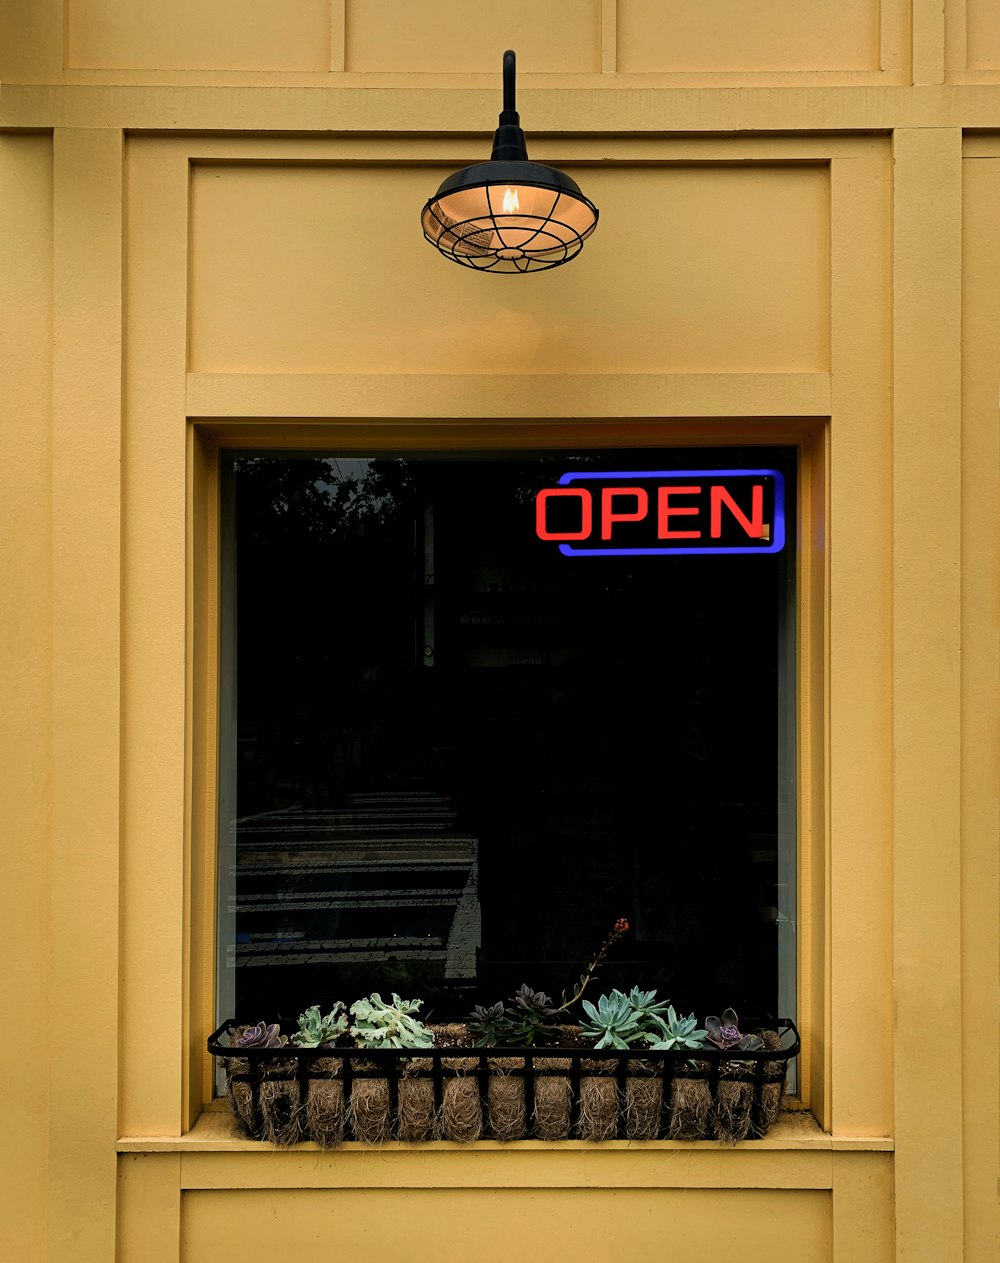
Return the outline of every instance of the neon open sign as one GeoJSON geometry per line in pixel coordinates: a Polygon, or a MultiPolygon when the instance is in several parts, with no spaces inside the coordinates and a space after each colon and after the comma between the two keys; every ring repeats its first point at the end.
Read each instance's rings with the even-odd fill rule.
{"type": "Polygon", "coordinates": [[[566,557],[608,556],[778,553],[785,545],[785,503],[783,474],[773,469],[572,472],[562,475],[557,486],[544,489],[536,495],[536,533],[541,540],[557,542],[566,557]]]}

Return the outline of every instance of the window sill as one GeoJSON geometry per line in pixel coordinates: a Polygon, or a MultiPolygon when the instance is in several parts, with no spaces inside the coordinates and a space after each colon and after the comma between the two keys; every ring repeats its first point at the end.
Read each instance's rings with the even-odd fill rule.
{"type": "MultiPolygon", "coordinates": [[[[833,1136],[821,1130],[812,1115],[803,1110],[787,1110],[764,1137],[729,1145],[714,1141],[644,1141],[614,1140],[599,1142],[572,1140],[551,1141],[527,1140],[506,1142],[478,1141],[467,1144],[446,1141],[410,1142],[388,1141],[378,1147],[355,1141],[348,1141],[328,1152],[332,1154],[370,1154],[376,1147],[380,1153],[427,1151],[457,1152],[542,1151],[675,1151],[687,1152],[701,1150],[732,1154],[796,1150],[831,1151],[893,1151],[893,1138],[882,1136],[833,1136]]],[[[290,1153],[301,1152],[322,1152],[316,1142],[307,1141],[281,1150],[266,1142],[246,1139],[238,1130],[236,1122],[224,1102],[213,1102],[200,1116],[191,1131],[180,1137],[123,1137],[117,1143],[119,1153],[206,1152],[290,1153]]]]}

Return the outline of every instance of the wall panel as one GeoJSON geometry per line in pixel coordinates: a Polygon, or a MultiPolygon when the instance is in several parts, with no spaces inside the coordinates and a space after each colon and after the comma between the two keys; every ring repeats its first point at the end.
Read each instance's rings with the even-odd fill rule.
{"type": "Polygon", "coordinates": [[[992,0],[965,0],[966,50],[966,64],[970,69],[1000,71],[1000,7],[992,0]]]}
{"type": "Polygon", "coordinates": [[[503,50],[513,46],[518,58],[518,72],[592,72],[601,70],[601,0],[545,0],[545,21],[539,21],[538,5],[531,0],[510,0],[502,6],[458,7],[435,10],[408,0],[346,0],[346,70],[375,71],[495,72],[499,78],[503,50]]]}
{"type": "Polygon", "coordinates": [[[477,276],[446,261],[420,240],[419,209],[449,169],[336,166],[206,166],[194,169],[189,367],[196,372],[348,373],[819,372],[828,366],[829,185],[825,166],[747,164],[589,168],[577,174],[601,210],[602,222],[573,266],[531,277],[477,276]]]}
{"type": "Polygon", "coordinates": [[[624,1258],[645,1259],[680,1251],[689,1263],[716,1263],[730,1240],[742,1263],[772,1263],[776,1253],[793,1242],[796,1255],[813,1263],[828,1263],[831,1258],[831,1198],[826,1191],[724,1190],[613,1190],[591,1188],[574,1190],[465,1189],[461,1190],[243,1190],[184,1193],[182,1201],[182,1263],[212,1263],[231,1254],[235,1243],[253,1243],[253,1252],[264,1257],[308,1257],[324,1242],[335,1241],[338,1257],[378,1259],[378,1263],[411,1263],[416,1248],[439,1263],[465,1263],[470,1257],[536,1260],[571,1258],[579,1263],[617,1263],[624,1258]]]}
{"type": "Polygon", "coordinates": [[[329,70],[330,42],[329,0],[194,0],[174,0],[161,4],[138,4],[133,0],[66,0],[66,65],[72,68],[115,69],[318,70],[329,70]]]}
{"type": "Polygon", "coordinates": [[[761,0],[751,6],[738,0],[715,0],[710,4],[691,4],[678,0],[618,0],[618,69],[626,71],[673,71],[856,70],[879,68],[879,6],[876,0],[842,0],[834,5],[825,0],[761,0]]]}

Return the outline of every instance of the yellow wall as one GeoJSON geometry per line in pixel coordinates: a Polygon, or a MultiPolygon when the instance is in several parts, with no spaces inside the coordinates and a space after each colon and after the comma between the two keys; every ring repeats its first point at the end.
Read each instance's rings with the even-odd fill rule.
{"type": "Polygon", "coordinates": [[[1000,26],[985,0],[693,5],[630,0],[512,4],[469,22],[397,0],[212,0],[149,7],[120,0],[12,0],[0,12],[0,291],[5,451],[0,539],[5,833],[0,859],[7,925],[5,1087],[0,1259],[196,1263],[238,1248],[286,1254],[327,1247],[389,1263],[428,1247],[442,1260],[572,1255],[587,1263],[677,1251],[697,1263],[736,1247],[750,1261],[783,1251],[820,1263],[991,1263],[996,1258],[1000,1099],[996,1051],[1000,920],[997,805],[998,391],[1000,379],[1000,26]],[[205,1037],[213,1023],[216,461],[223,445],[504,444],[785,441],[802,450],[799,653],[801,1105],[764,1139],[724,1150],[707,1142],[428,1145],[278,1153],[235,1137],[226,1114],[213,1109],[205,1037]],[[573,266],[533,279],[484,279],[448,265],[421,241],[416,214],[444,173],[485,156],[499,106],[499,54],[519,50],[519,104],[532,156],[567,168],[601,207],[601,225],[573,266]]]}

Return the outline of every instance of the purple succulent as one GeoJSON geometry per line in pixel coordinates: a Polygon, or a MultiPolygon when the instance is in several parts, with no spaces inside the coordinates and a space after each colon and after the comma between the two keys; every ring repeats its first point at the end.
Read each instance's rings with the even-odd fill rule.
{"type": "Polygon", "coordinates": [[[230,1045],[234,1048],[242,1049],[257,1048],[274,1048],[284,1046],[287,1042],[287,1037],[280,1035],[280,1029],[278,1023],[270,1024],[262,1022],[256,1025],[248,1026],[239,1031],[230,1045]]]}
{"type": "Polygon", "coordinates": [[[737,1013],[731,1008],[727,1008],[722,1014],[721,1019],[717,1016],[707,1016],[704,1022],[708,1040],[723,1050],[737,1049],[741,1051],[755,1051],[762,1047],[761,1039],[754,1035],[745,1035],[739,1030],[737,1013]]]}

